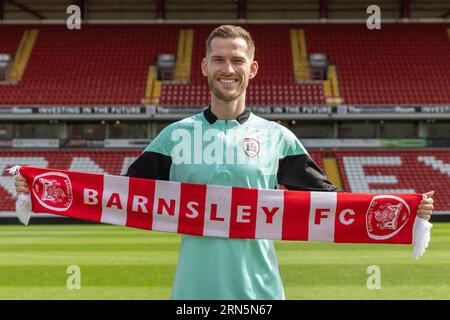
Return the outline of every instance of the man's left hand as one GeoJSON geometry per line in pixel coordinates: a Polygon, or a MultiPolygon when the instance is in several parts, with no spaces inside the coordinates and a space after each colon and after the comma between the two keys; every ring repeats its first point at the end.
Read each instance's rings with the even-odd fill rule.
{"type": "Polygon", "coordinates": [[[424,194],[423,195],[423,199],[420,203],[417,210],[417,214],[419,217],[428,221],[431,217],[432,211],[434,208],[433,204],[434,202],[433,198],[434,192],[435,191],[431,191],[424,194]]]}

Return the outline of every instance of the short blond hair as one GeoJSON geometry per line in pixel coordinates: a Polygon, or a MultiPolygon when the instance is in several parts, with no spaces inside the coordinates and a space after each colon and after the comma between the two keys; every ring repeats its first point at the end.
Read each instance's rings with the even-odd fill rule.
{"type": "Polygon", "coordinates": [[[248,46],[249,57],[253,60],[255,52],[255,44],[249,32],[243,28],[239,26],[229,25],[222,25],[213,30],[208,37],[206,41],[206,55],[208,55],[211,49],[211,43],[214,38],[232,39],[241,38],[245,40],[248,46]]]}

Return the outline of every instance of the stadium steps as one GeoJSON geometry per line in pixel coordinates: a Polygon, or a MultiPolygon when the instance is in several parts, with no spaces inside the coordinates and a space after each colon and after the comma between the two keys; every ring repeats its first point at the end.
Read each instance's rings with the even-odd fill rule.
{"type": "Polygon", "coordinates": [[[189,82],[190,78],[192,59],[193,37],[193,29],[182,29],[179,34],[179,38],[177,54],[177,59],[175,67],[175,71],[174,80],[182,82],[189,82]]]}
{"type": "Polygon", "coordinates": [[[22,78],[24,73],[30,57],[39,32],[36,28],[32,30],[26,30],[23,35],[22,39],[15,55],[14,60],[10,68],[7,73],[6,77],[8,82],[15,84],[19,82],[22,78]]]}
{"type": "Polygon", "coordinates": [[[323,81],[322,81],[324,93],[325,98],[328,105],[334,105],[339,104],[343,101],[340,97],[339,85],[337,75],[336,66],[334,65],[329,65],[328,70],[328,79],[323,81]]]}
{"type": "Polygon", "coordinates": [[[331,82],[332,92],[333,97],[340,97],[339,86],[336,67],[335,65],[330,65],[328,69],[328,76],[331,82]]]}
{"type": "Polygon", "coordinates": [[[306,43],[305,34],[303,29],[291,29],[290,31],[291,45],[293,61],[294,69],[295,81],[304,81],[311,80],[310,70],[309,65],[307,53],[307,48],[306,43]]]}
{"type": "Polygon", "coordinates": [[[156,66],[152,65],[151,65],[148,70],[148,74],[146,88],[144,103],[146,104],[150,104],[155,105],[159,103],[159,101],[161,94],[161,89],[162,85],[161,81],[157,80],[157,75],[156,66]]]}
{"type": "Polygon", "coordinates": [[[337,159],[333,157],[327,157],[322,159],[323,165],[324,170],[325,174],[329,180],[331,182],[337,187],[338,191],[344,191],[343,186],[338,164],[337,159]]]}

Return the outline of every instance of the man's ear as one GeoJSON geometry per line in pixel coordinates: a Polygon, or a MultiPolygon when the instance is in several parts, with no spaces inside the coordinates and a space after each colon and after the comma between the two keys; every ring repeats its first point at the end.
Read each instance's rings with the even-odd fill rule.
{"type": "Polygon", "coordinates": [[[256,76],[257,72],[258,72],[259,66],[257,62],[258,61],[252,61],[250,67],[250,73],[249,78],[252,79],[256,76]]]}
{"type": "Polygon", "coordinates": [[[207,76],[207,62],[206,58],[203,58],[201,63],[201,67],[202,73],[206,78],[207,76]]]}

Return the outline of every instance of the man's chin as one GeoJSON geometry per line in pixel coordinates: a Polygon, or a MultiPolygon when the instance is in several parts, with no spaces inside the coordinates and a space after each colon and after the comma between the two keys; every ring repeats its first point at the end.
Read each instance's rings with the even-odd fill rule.
{"type": "Polygon", "coordinates": [[[216,97],[221,100],[223,101],[230,102],[235,100],[239,98],[240,95],[217,95],[216,93],[216,97]]]}
{"type": "Polygon", "coordinates": [[[213,90],[214,95],[219,99],[223,101],[229,102],[237,99],[241,96],[243,92],[239,93],[237,93],[225,94],[219,90],[213,90]]]}

